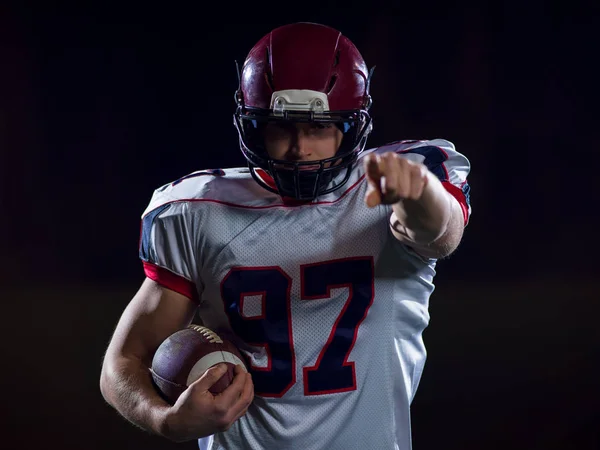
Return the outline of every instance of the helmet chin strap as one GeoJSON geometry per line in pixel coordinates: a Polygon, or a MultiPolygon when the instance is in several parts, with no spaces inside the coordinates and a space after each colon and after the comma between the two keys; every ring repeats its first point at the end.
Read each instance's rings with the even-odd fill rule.
{"type": "Polygon", "coordinates": [[[239,64],[237,60],[235,60],[236,70],[236,74],[238,78],[238,87],[236,91],[235,90],[234,98],[235,102],[238,107],[243,106],[244,102],[243,93],[242,94],[241,74],[241,70],[239,66],[239,64]]]}

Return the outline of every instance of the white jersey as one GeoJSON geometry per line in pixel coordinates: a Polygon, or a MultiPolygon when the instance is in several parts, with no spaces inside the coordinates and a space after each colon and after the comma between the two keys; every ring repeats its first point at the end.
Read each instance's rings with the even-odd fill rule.
{"type": "MultiPolygon", "coordinates": [[[[247,168],[195,172],[157,190],[143,216],[140,252],[147,276],[197,301],[201,322],[210,329],[234,332],[243,353],[247,356],[256,394],[252,407],[229,430],[199,441],[201,449],[301,449],[306,450],[411,449],[410,405],[418,385],[427,355],[421,334],[429,322],[428,303],[434,288],[435,260],[421,257],[392,237],[389,224],[391,205],[368,208],[364,201],[367,185],[362,164],[358,164],[345,186],[302,206],[290,206],[254,182],[247,168]]],[[[462,203],[466,221],[470,212],[466,179],[470,163],[446,140],[398,142],[362,153],[393,151],[426,165],[462,203]]]]}

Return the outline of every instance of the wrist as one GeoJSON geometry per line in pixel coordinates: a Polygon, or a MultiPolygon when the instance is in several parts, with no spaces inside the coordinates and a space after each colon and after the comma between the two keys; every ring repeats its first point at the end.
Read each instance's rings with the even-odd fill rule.
{"type": "Polygon", "coordinates": [[[390,221],[393,230],[408,237],[412,241],[419,244],[426,245],[433,242],[445,233],[449,225],[452,214],[452,198],[435,175],[429,173],[430,180],[419,199],[407,199],[394,204],[392,208],[393,212],[390,221]]]}
{"type": "Polygon", "coordinates": [[[175,422],[175,415],[173,408],[165,406],[159,406],[152,409],[150,420],[151,426],[155,433],[163,437],[172,441],[177,441],[176,431],[173,425],[175,422]]]}

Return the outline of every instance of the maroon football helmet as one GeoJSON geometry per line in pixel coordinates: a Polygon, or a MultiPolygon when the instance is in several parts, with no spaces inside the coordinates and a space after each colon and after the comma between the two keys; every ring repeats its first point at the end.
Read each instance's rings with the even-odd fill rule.
{"type": "Polygon", "coordinates": [[[373,69],[369,72],[361,55],[352,42],[338,31],[326,26],[310,23],[297,23],[277,28],[262,38],[250,51],[240,73],[240,85],[235,96],[237,108],[233,118],[240,137],[240,146],[255,180],[267,190],[301,200],[310,200],[339,188],[347,182],[359,155],[364,149],[373,124],[367,110],[372,106],[369,85],[373,69]],[[343,132],[343,138],[340,147],[333,158],[315,161],[295,161],[273,160],[267,153],[264,141],[264,127],[272,121],[299,122],[334,124],[343,132]],[[257,172],[258,168],[263,169],[273,179],[272,183],[264,180],[257,172]]]}

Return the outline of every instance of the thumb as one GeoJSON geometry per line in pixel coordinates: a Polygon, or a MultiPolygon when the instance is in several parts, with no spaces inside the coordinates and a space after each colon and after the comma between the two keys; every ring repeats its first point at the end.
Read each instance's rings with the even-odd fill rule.
{"type": "Polygon", "coordinates": [[[381,203],[381,174],[378,162],[377,155],[374,154],[370,154],[365,157],[364,165],[367,182],[367,190],[365,196],[365,201],[368,207],[373,207],[381,203]]]}
{"type": "Polygon", "coordinates": [[[366,156],[364,162],[364,169],[366,174],[367,180],[371,186],[378,188],[380,187],[381,173],[378,159],[376,154],[371,153],[366,156]]]}
{"type": "Polygon", "coordinates": [[[193,387],[202,391],[207,391],[227,372],[227,368],[226,364],[220,363],[213,366],[206,370],[199,378],[189,385],[190,388],[193,387]]]}

